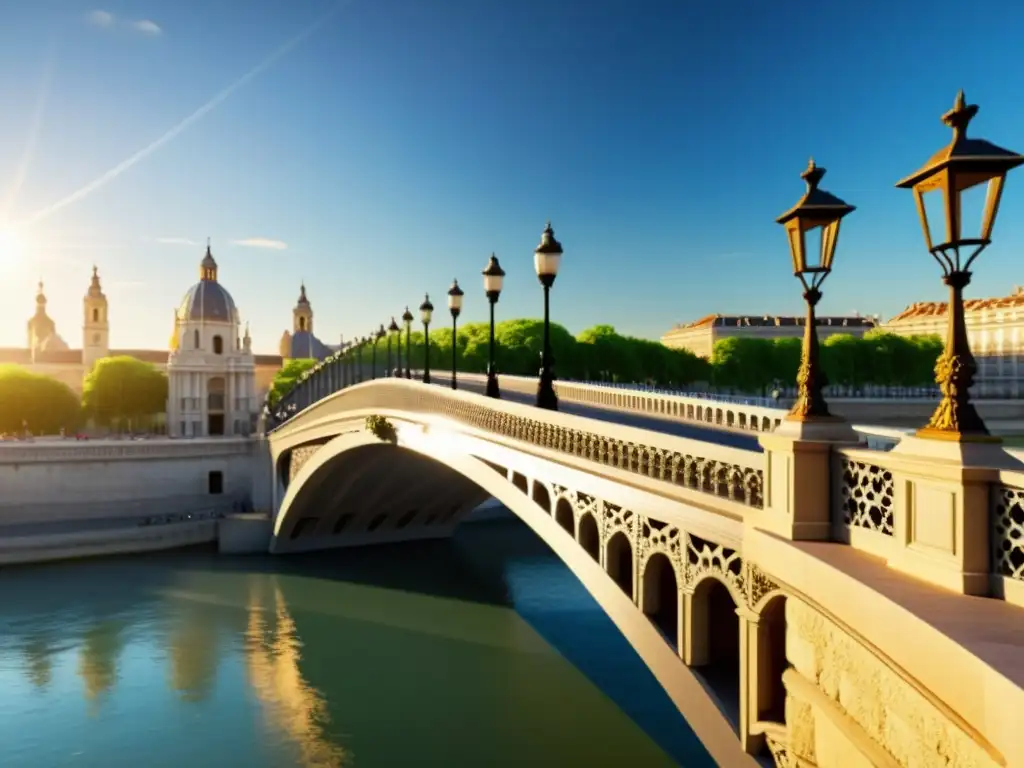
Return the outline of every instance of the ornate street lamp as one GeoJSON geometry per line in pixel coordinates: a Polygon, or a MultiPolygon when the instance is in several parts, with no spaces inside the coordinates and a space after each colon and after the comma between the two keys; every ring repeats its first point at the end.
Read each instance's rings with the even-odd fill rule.
{"type": "Polygon", "coordinates": [[[384,337],[385,333],[383,324],[380,324],[378,331],[371,331],[372,357],[372,378],[376,380],[376,365],[379,340],[384,337]]]}
{"type": "Polygon", "coordinates": [[[544,291],[544,317],[542,359],[536,403],[537,407],[553,410],[558,410],[558,399],[553,386],[555,378],[554,367],[550,345],[549,293],[557,275],[563,251],[555,236],[549,220],[542,235],[541,241],[535,250],[534,257],[535,269],[544,291]]]}
{"type": "Polygon", "coordinates": [[[807,190],[796,205],[777,219],[777,223],[785,226],[791,252],[794,274],[802,283],[807,310],[801,360],[797,375],[798,394],[795,403],[785,419],[798,422],[843,421],[830,414],[822,393],[827,381],[824,371],[820,367],[815,307],[821,297],[820,287],[831,270],[839,234],[841,220],[856,208],[817,186],[827,171],[817,166],[811,158],[807,168],[801,175],[807,185],[807,190]],[[820,246],[816,255],[808,255],[807,234],[820,229],[820,246]]]}
{"type": "Polygon", "coordinates": [[[492,253],[487,265],[483,272],[485,293],[489,303],[490,311],[489,359],[487,372],[486,395],[493,398],[500,398],[500,392],[495,361],[495,306],[498,301],[503,285],[504,272],[496,256],[492,253]]]}
{"type": "Polygon", "coordinates": [[[1024,162],[1024,156],[997,146],[983,139],[967,138],[968,125],[979,109],[976,105],[967,105],[962,89],[957,96],[953,108],[942,116],[942,122],[953,130],[953,137],[949,145],[937,152],[921,169],[897,183],[896,187],[913,189],[927,248],[943,270],[943,281],[950,289],[946,346],[936,364],[935,371],[942,398],[928,425],[917,432],[917,436],[961,442],[999,442],[999,438],[990,436],[987,428],[971,402],[969,392],[977,367],[969,346],[964,316],[963,289],[971,282],[970,266],[980,253],[989,245],[1007,173],[1024,162]],[[961,215],[962,192],[987,182],[987,194],[978,236],[963,237],[961,215]],[[934,243],[925,205],[925,194],[934,191],[940,192],[945,222],[945,233],[935,233],[940,242],[934,243]]]}
{"type": "Polygon", "coordinates": [[[352,362],[353,368],[353,379],[354,383],[361,383],[363,379],[362,372],[362,353],[363,339],[360,337],[355,337],[353,344],[353,358],[352,362]]]}
{"type": "Polygon", "coordinates": [[[452,368],[451,389],[457,389],[457,320],[460,314],[464,295],[463,291],[459,286],[457,280],[453,278],[453,282],[448,292],[448,303],[453,322],[452,355],[452,368]]]}
{"type": "Polygon", "coordinates": [[[398,335],[398,347],[397,352],[400,367],[401,355],[401,347],[400,330],[393,316],[387,329],[388,333],[387,347],[388,351],[387,355],[388,359],[388,376],[393,376],[397,375],[392,366],[392,356],[391,352],[392,346],[392,339],[398,335]]]}
{"type": "Polygon", "coordinates": [[[414,318],[407,305],[402,316],[402,318],[406,333],[406,356],[405,379],[411,379],[411,326],[414,318]]]}
{"type": "Polygon", "coordinates": [[[426,294],[424,302],[419,307],[421,318],[424,328],[424,368],[422,380],[425,384],[430,384],[430,364],[429,355],[430,351],[429,332],[429,327],[434,308],[429,299],[429,294],[426,294]]]}

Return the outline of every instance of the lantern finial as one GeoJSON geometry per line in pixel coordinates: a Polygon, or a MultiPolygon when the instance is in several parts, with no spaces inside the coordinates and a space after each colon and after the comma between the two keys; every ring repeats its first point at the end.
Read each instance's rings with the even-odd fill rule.
{"type": "Polygon", "coordinates": [[[809,192],[815,191],[826,172],[826,169],[816,166],[814,159],[811,156],[806,170],[801,174],[801,178],[804,179],[807,184],[809,192]]]}
{"type": "Polygon", "coordinates": [[[979,109],[977,105],[967,105],[964,93],[962,88],[958,93],[952,109],[942,115],[942,122],[947,126],[954,130],[954,140],[965,137],[968,124],[974,117],[977,113],[979,109]]]}

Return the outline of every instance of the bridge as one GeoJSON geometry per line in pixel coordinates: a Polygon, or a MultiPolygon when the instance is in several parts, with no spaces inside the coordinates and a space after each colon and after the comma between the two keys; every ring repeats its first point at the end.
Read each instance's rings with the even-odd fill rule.
{"type": "Polygon", "coordinates": [[[1024,766],[1024,467],[1014,453],[1000,449],[976,458],[935,453],[937,443],[886,430],[850,429],[811,439],[787,429],[783,411],[762,405],[702,399],[569,382],[556,382],[560,411],[541,410],[529,404],[535,380],[502,377],[503,399],[484,397],[482,377],[459,376],[459,389],[395,377],[354,383],[343,358],[334,358],[304,379],[269,416],[268,438],[274,469],[273,551],[280,554],[449,535],[485,498],[494,497],[530,527],[573,571],[645,661],[710,753],[723,766],[755,765],[771,756],[777,766],[1024,766]]]}

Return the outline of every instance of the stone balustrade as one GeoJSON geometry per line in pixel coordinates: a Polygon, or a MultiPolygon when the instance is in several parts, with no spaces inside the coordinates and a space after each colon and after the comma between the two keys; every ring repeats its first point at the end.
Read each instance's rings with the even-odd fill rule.
{"type": "MultiPolygon", "coordinates": [[[[884,559],[891,567],[963,594],[998,597],[1024,607],[1024,464],[1020,470],[937,460],[929,456],[871,450],[860,447],[832,446],[831,458],[830,538],[884,559]]],[[[1012,452],[1005,453],[1008,464],[1017,461],[1012,452]]]]}
{"type": "MultiPolygon", "coordinates": [[[[584,459],[588,462],[656,480],[751,509],[763,507],[763,457],[759,452],[714,444],[551,411],[539,411],[533,407],[509,401],[485,399],[476,394],[424,386],[417,381],[389,378],[352,386],[318,402],[305,411],[313,424],[318,423],[318,410],[325,420],[342,412],[354,416],[402,412],[433,415],[451,419],[467,427],[542,449],[584,459]]],[[[730,505],[727,514],[734,515],[736,510],[730,505]]],[[[297,471],[293,458],[292,474],[297,471]]]]}

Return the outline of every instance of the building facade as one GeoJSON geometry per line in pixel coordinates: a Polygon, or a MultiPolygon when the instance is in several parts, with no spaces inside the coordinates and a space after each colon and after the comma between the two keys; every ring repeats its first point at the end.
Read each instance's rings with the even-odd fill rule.
{"type": "MultiPolygon", "coordinates": [[[[965,318],[970,346],[979,368],[972,391],[975,395],[991,397],[1018,397],[1024,394],[1024,305],[1024,287],[1017,286],[1007,297],[965,300],[965,318]]],[[[936,334],[946,338],[948,323],[948,304],[944,302],[916,302],[885,323],[881,328],[892,333],[905,336],[936,334]]]]}
{"type": "Polygon", "coordinates": [[[200,280],[188,290],[175,314],[171,348],[167,364],[168,386],[167,426],[169,435],[183,437],[247,435],[252,432],[261,402],[256,391],[255,364],[248,327],[242,336],[240,315],[230,294],[218,279],[218,267],[208,245],[200,267],[200,280]]]}
{"type": "Polygon", "coordinates": [[[339,349],[341,345],[333,346],[326,344],[314,335],[314,314],[306,293],[304,282],[300,287],[300,294],[293,312],[293,327],[291,332],[286,330],[283,334],[279,344],[279,351],[282,359],[309,359],[322,360],[329,356],[339,349]]]}
{"type": "MultiPolygon", "coordinates": [[[[722,339],[735,337],[771,339],[782,338],[798,338],[803,336],[806,322],[804,317],[782,316],[735,316],[712,314],[691,323],[678,325],[661,337],[662,343],[671,348],[686,349],[699,357],[710,358],[715,343],[722,339]]],[[[819,338],[823,339],[836,334],[847,334],[860,336],[878,326],[875,318],[856,316],[845,317],[818,317],[817,324],[819,338]]]]}
{"type": "Polygon", "coordinates": [[[200,281],[188,291],[173,316],[173,328],[167,349],[119,349],[110,347],[111,309],[97,268],[93,266],[91,278],[83,298],[80,348],[74,348],[58,334],[55,322],[48,314],[43,282],[39,282],[33,315],[26,323],[26,346],[0,348],[0,364],[15,364],[35,373],[55,378],[81,394],[84,379],[97,362],[106,357],[131,356],[169,374],[168,429],[174,435],[244,434],[251,426],[250,414],[264,398],[285,359],[294,357],[323,359],[339,348],[320,341],[313,333],[314,314],[303,285],[293,313],[293,331],[282,338],[280,354],[254,354],[247,329],[243,330],[234,301],[218,280],[218,267],[208,245],[200,267],[200,281]]]}

